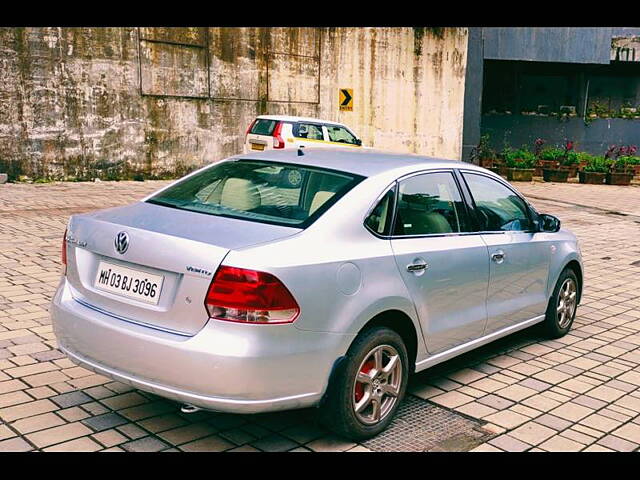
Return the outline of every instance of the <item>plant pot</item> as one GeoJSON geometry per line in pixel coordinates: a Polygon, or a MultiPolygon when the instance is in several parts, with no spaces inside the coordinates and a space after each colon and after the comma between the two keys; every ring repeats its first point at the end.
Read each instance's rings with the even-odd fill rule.
{"type": "Polygon", "coordinates": [[[545,182],[559,182],[566,183],[569,175],[569,170],[551,169],[543,169],[543,178],[545,182]]]}
{"type": "Polygon", "coordinates": [[[640,175],[640,164],[636,165],[633,165],[633,174],[636,175],[640,175]]]}
{"type": "Polygon", "coordinates": [[[542,167],[544,169],[556,169],[560,166],[560,162],[556,160],[538,160],[538,165],[542,167]]]}
{"type": "Polygon", "coordinates": [[[629,185],[633,177],[633,173],[625,173],[616,172],[612,173],[606,173],[606,183],[610,185],[629,185]]]}
{"type": "Polygon", "coordinates": [[[534,175],[537,176],[543,176],[543,169],[558,169],[560,162],[556,160],[547,160],[539,159],[536,164],[534,175]]]}
{"type": "Polygon", "coordinates": [[[568,172],[568,177],[573,178],[577,175],[578,170],[578,166],[576,165],[571,165],[569,166],[561,166],[560,165],[559,170],[566,171],[568,172]]]}
{"type": "Polygon", "coordinates": [[[481,158],[480,161],[480,166],[484,168],[490,168],[494,166],[495,159],[491,158],[481,158]]]}
{"type": "Polygon", "coordinates": [[[579,182],[583,184],[604,184],[606,177],[606,173],[597,172],[593,172],[579,171],[579,182]]]}
{"type": "Polygon", "coordinates": [[[511,181],[516,181],[531,182],[534,174],[534,169],[529,169],[507,168],[507,179],[511,181]]]}

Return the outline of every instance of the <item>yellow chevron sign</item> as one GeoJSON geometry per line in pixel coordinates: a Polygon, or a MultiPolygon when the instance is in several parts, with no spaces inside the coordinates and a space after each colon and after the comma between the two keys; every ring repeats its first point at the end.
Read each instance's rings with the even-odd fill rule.
{"type": "Polygon", "coordinates": [[[339,89],[339,107],[340,111],[353,111],[353,89],[339,89]]]}

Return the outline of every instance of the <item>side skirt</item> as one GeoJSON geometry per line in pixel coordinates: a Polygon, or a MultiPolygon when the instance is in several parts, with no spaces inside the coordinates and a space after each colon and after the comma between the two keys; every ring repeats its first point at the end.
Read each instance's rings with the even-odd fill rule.
{"type": "Polygon", "coordinates": [[[491,334],[471,341],[448,350],[428,357],[416,363],[415,370],[416,373],[464,353],[521,330],[540,322],[544,320],[545,315],[541,315],[515,325],[510,326],[497,331],[491,334]]]}

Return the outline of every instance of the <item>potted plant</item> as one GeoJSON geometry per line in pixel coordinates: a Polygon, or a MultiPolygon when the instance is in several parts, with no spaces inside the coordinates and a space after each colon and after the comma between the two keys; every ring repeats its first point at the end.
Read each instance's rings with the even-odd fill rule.
{"type": "Polygon", "coordinates": [[[543,180],[546,182],[559,182],[566,183],[569,175],[569,171],[565,169],[563,170],[559,168],[553,169],[549,168],[545,168],[543,171],[543,180]]]}
{"type": "Polygon", "coordinates": [[[592,156],[589,160],[583,170],[579,172],[579,182],[585,184],[602,184],[604,183],[612,161],[602,156],[592,156]]]}
{"type": "Polygon", "coordinates": [[[633,157],[625,156],[620,156],[610,164],[610,170],[606,175],[606,183],[610,185],[629,185],[634,176],[633,163],[629,160],[633,157]]]}
{"type": "Polygon", "coordinates": [[[559,148],[546,148],[540,151],[538,158],[538,167],[541,173],[545,169],[550,169],[554,170],[559,168],[560,161],[564,154],[564,150],[559,148]]]}
{"type": "Polygon", "coordinates": [[[568,177],[573,178],[577,175],[578,170],[578,166],[581,160],[581,159],[586,166],[591,156],[587,153],[584,152],[568,151],[566,155],[561,159],[559,169],[568,172],[568,177]]]}
{"type": "Polygon", "coordinates": [[[633,172],[634,175],[640,175],[640,157],[629,155],[631,156],[620,157],[621,159],[624,158],[624,162],[628,164],[629,168],[629,170],[633,172]]]}
{"type": "Polygon", "coordinates": [[[477,147],[477,154],[479,161],[479,166],[486,168],[491,168],[495,166],[496,160],[496,154],[495,150],[491,149],[489,143],[489,134],[480,137],[479,143],[477,147]]]}
{"type": "Polygon", "coordinates": [[[535,155],[531,152],[524,148],[520,149],[508,151],[505,155],[505,161],[507,168],[507,179],[511,181],[532,181],[536,159],[535,155]]]}

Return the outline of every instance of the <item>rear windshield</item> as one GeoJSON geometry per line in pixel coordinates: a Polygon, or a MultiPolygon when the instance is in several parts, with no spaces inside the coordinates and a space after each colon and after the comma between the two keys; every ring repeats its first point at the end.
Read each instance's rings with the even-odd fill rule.
{"type": "Polygon", "coordinates": [[[262,119],[257,119],[251,128],[250,133],[260,135],[264,135],[271,136],[278,121],[274,120],[262,119]]]}
{"type": "Polygon", "coordinates": [[[147,202],[170,207],[213,215],[230,217],[259,222],[305,228],[309,225],[341,197],[361,181],[364,177],[348,173],[312,167],[253,160],[235,160],[221,163],[202,171],[155,195],[147,202]]]}

